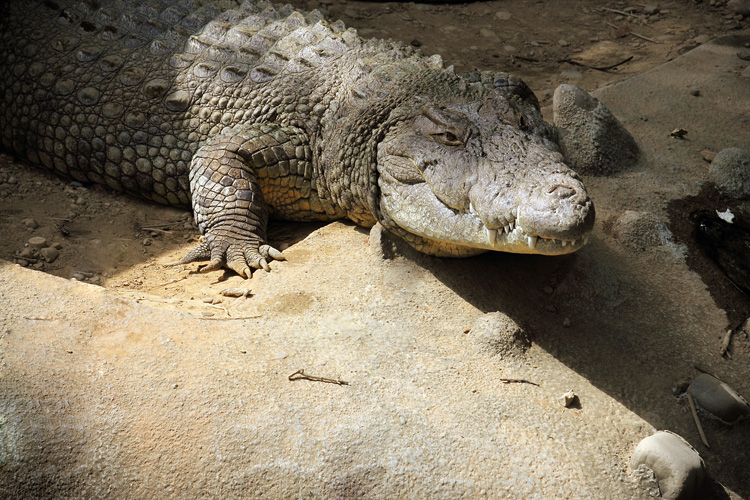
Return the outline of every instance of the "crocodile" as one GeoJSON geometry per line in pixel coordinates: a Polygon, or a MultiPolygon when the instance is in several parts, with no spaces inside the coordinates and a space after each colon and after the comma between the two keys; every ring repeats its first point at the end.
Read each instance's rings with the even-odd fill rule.
{"type": "Polygon", "coordinates": [[[409,45],[389,40],[364,40],[340,21],[328,23],[318,11],[304,12],[262,1],[241,3],[228,0],[14,0],[0,7],[0,135],[3,147],[22,158],[82,183],[94,183],[164,204],[191,207],[203,238],[180,262],[208,261],[201,271],[230,268],[245,278],[285,256],[267,243],[266,228],[269,217],[296,221],[348,219],[367,228],[377,223],[421,252],[438,256],[471,256],[488,250],[553,255],[574,252],[585,244],[594,222],[594,207],[580,178],[563,162],[554,128],[543,121],[536,97],[520,78],[504,73],[487,71],[458,74],[438,56],[428,57],[409,45]]]}

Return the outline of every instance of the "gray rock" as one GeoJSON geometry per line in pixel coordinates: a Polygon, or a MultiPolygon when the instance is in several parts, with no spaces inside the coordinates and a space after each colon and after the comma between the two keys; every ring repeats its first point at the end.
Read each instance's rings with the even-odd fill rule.
{"type": "Polygon", "coordinates": [[[696,450],[680,436],[668,431],[660,431],[640,441],[631,458],[630,467],[634,472],[645,466],[652,471],[658,483],[662,498],[666,500],[689,500],[698,497],[706,476],[704,462],[696,450]]]}
{"type": "Polygon", "coordinates": [[[728,195],[738,198],[750,198],[750,152],[737,148],[727,148],[720,151],[711,163],[709,170],[709,180],[715,184],[719,190],[728,195]]]}
{"type": "Polygon", "coordinates": [[[555,90],[553,102],[554,124],[560,129],[563,154],[571,167],[580,173],[587,174],[609,174],[621,171],[633,165],[638,157],[638,147],[630,134],[603,104],[575,85],[563,84],[555,90]]]}
{"type": "Polygon", "coordinates": [[[499,312],[491,312],[478,318],[468,333],[481,352],[501,358],[518,358],[522,357],[531,344],[523,329],[509,317],[499,312]]]}
{"type": "Polygon", "coordinates": [[[55,247],[49,246],[51,247],[46,247],[41,249],[39,253],[40,257],[45,261],[49,263],[53,262],[57,259],[59,255],[59,251],[55,247]]]}
{"type": "Polygon", "coordinates": [[[688,388],[688,392],[699,406],[713,416],[722,422],[728,424],[734,424],[743,419],[750,417],[750,405],[735,391],[730,386],[716,378],[708,374],[702,373],[695,378],[688,388]]]}
{"type": "Polygon", "coordinates": [[[612,224],[612,236],[624,246],[632,250],[639,251],[644,251],[650,248],[667,244],[672,241],[673,236],[666,224],[657,217],[649,212],[630,211],[626,211],[612,224]]]}

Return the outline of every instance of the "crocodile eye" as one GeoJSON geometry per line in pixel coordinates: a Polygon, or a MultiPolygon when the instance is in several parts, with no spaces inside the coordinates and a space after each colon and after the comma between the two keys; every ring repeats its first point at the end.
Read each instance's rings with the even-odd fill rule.
{"type": "Polygon", "coordinates": [[[447,131],[446,132],[435,134],[433,134],[433,137],[446,146],[455,147],[463,146],[464,144],[462,140],[455,134],[451,132],[447,131]]]}

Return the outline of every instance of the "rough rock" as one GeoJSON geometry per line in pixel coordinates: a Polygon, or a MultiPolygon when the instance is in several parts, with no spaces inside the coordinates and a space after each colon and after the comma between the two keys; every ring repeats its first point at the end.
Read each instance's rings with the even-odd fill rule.
{"type": "Polygon", "coordinates": [[[730,0],[726,5],[736,13],[745,16],[750,16],[750,0],[730,0]]]}
{"type": "Polygon", "coordinates": [[[738,198],[746,198],[750,197],[750,152],[739,148],[727,148],[720,151],[711,163],[709,170],[709,178],[717,187],[721,191],[725,194],[738,198]]]}
{"type": "Polygon", "coordinates": [[[733,388],[709,374],[703,373],[695,378],[688,388],[688,392],[695,400],[697,404],[714,417],[723,422],[731,425],[745,418],[750,417],[750,406],[733,388]]]}
{"type": "Polygon", "coordinates": [[[630,134],[604,104],[578,87],[570,84],[562,84],[555,91],[553,101],[554,123],[561,133],[561,145],[564,156],[572,168],[581,174],[612,174],[623,170],[633,165],[638,157],[638,146],[630,134]]]}
{"type": "Polygon", "coordinates": [[[523,329],[505,314],[498,312],[490,312],[478,318],[469,332],[473,341],[481,351],[500,358],[521,358],[531,344],[523,329]]]}
{"type": "Polygon", "coordinates": [[[656,216],[649,212],[633,211],[627,210],[612,224],[612,236],[624,246],[632,250],[641,252],[655,247],[666,246],[675,246],[673,240],[673,236],[667,225],[656,216]]]}
{"type": "Polygon", "coordinates": [[[702,459],[696,450],[680,436],[668,431],[660,431],[640,441],[633,454],[630,465],[632,470],[636,471],[639,467],[644,466],[652,470],[658,482],[662,498],[666,500],[688,500],[697,498],[704,483],[706,476],[705,466],[702,459]]]}

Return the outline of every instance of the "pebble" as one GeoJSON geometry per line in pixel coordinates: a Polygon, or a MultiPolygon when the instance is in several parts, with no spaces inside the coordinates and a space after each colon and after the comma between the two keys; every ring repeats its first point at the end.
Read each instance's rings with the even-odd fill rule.
{"type": "Polygon", "coordinates": [[[582,74],[578,70],[572,69],[564,69],[560,74],[560,75],[563,79],[572,80],[576,80],[582,78],[582,74]]]}
{"type": "Polygon", "coordinates": [[[75,204],[81,206],[86,204],[86,200],[83,197],[79,196],[78,196],[75,201],[75,204]]]}
{"type": "Polygon", "coordinates": [[[220,294],[227,297],[241,297],[250,295],[250,290],[245,288],[229,288],[221,291],[220,294]]]}
{"type": "Polygon", "coordinates": [[[562,326],[566,328],[567,328],[571,326],[571,322],[570,318],[566,317],[563,319],[562,326]]]}
{"type": "Polygon", "coordinates": [[[563,39],[562,39],[558,41],[558,45],[559,45],[562,47],[566,47],[570,46],[570,43],[567,41],[563,39]]]}
{"type": "Polygon", "coordinates": [[[503,359],[512,358],[521,358],[531,344],[524,330],[509,317],[499,312],[492,312],[479,316],[469,331],[472,340],[480,352],[503,359]]]}
{"type": "Polygon", "coordinates": [[[78,272],[74,273],[73,272],[72,279],[79,281],[84,281],[86,280],[86,276],[82,273],[78,272]]]}
{"type": "Polygon", "coordinates": [[[631,458],[630,467],[634,472],[643,465],[652,471],[658,483],[662,498],[667,499],[684,500],[696,498],[701,489],[706,477],[705,465],[697,451],[686,441],[680,436],[668,431],[660,431],[642,440],[637,446],[631,458]]]}
{"type": "Polygon", "coordinates": [[[745,150],[738,148],[727,148],[720,151],[716,156],[709,167],[709,180],[715,184],[722,193],[738,198],[750,198],[750,151],[745,150]]]}
{"type": "Polygon", "coordinates": [[[215,300],[211,297],[207,296],[201,299],[203,303],[212,304],[214,301],[215,300]]]}
{"type": "Polygon", "coordinates": [[[703,159],[709,163],[713,161],[717,154],[715,151],[713,151],[705,149],[701,151],[701,155],[703,159]]]}
{"type": "Polygon", "coordinates": [[[32,248],[28,247],[26,247],[19,253],[18,257],[28,260],[33,259],[33,255],[34,253],[32,248]]]}
{"type": "Polygon", "coordinates": [[[699,45],[704,44],[710,41],[710,36],[706,35],[699,35],[693,39],[694,43],[699,44],[699,45]]]}
{"type": "Polygon", "coordinates": [[[36,221],[32,218],[27,218],[22,220],[22,224],[28,228],[32,229],[36,229],[39,225],[37,221],[36,221]]]}
{"type": "Polygon", "coordinates": [[[660,12],[660,7],[655,5],[646,5],[643,10],[644,13],[648,15],[652,15],[656,14],[660,12]]]}
{"type": "Polygon", "coordinates": [[[569,390],[559,398],[559,401],[562,406],[567,408],[571,406],[577,400],[577,396],[573,390],[569,390]]]}
{"type": "Polygon", "coordinates": [[[746,48],[742,48],[736,53],[737,57],[741,59],[741,60],[750,61],[750,49],[746,48]]]}
{"type": "Polygon", "coordinates": [[[750,417],[750,405],[730,386],[709,374],[703,373],[695,378],[688,388],[688,392],[700,407],[725,424],[732,425],[745,418],[750,417]]]}
{"type": "Polygon", "coordinates": [[[59,256],[59,252],[56,248],[49,246],[51,247],[46,247],[41,249],[39,253],[40,257],[47,262],[50,263],[56,260],[59,256]]]}
{"type": "Polygon", "coordinates": [[[28,241],[28,245],[33,248],[39,249],[43,248],[47,246],[47,242],[46,238],[39,236],[33,236],[35,237],[31,237],[28,241]]]}
{"type": "Polygon", "coordinates": [[[142,245],[145,246],[149,246],[153,243],[152,242],[151,238],[146,238],[142,241],[142,245]]]}
{"type": "Polygon", "coordinates": [[[16,177],[11,175],[6,181],[7,184],[16,184],[18,181],[16,177]]]}
{"type": "Polygon", "coordinates": [[[509,20],[512,16],[511,12],[505,11],[498,11],[495,13],[495,17],[496,17],[500,20],[509,20]]]}
{"type": "Polygon", "coordinates": [[[515,47],[511,45],[505,45],[504,48],[505,51],[511,53],[513,53],[517,51],[516,47],[515,47]]]}
{"type": "Polygon", "coordinates": [[[698,89],[692,88],[689,92],[691,96],[700,96],[700,90],[698,89]]]}

